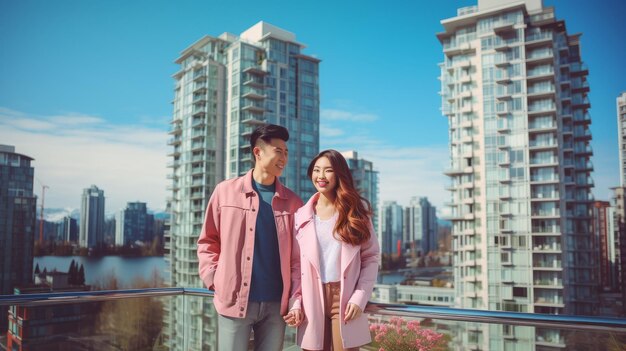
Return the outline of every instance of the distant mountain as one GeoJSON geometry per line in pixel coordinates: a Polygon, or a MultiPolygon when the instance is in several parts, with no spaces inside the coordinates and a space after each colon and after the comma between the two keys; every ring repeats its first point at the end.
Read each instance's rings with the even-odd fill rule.
{"type": "MultiPolygon", "coordinates": [[[[58,222],[63,220],[67,215],[77,220],[79,219],[80,213],[79,209],[71,208],[44,208],[44,217],[45,221],[50,222],[58,222]]],[[[39,212],[38,217],[39,219],[39,212]]]]}

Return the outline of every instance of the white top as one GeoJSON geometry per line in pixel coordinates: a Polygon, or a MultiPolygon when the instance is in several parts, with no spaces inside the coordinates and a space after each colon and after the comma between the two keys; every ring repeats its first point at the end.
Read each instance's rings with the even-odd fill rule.
{"type": "Polygon", "coordinates": [[[333,230],[337,220],[338,215],[336,211],[335,213],[331,218],[324,220],[315,215],[315,225],[318,244],[320,255],[320,276],[322,283],[335,282],[340,281],[340,264],[341,242],[334,237],[333,230]]]}

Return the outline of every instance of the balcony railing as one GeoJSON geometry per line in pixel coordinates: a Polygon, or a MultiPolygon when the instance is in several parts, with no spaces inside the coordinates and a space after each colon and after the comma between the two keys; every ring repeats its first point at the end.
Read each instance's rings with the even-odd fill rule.
{"type": "MultiPolygon", "coordinates": [[[[26,308],[43,312],[22,314],[25,318],[13,319],[19,326],[8,332],[8,343],[29,343],[33,347],[62,343],[66,350],[79,345],[81,350],[119,349],[186,350],[216,349],[218,324],[216,312],[210,306],[213,293],[207,289],[178,288],[163,288],[11,295],[0,296],[0,306],[10,306],[10,314],[21,314],[26,308]],[[28,334],[29,322],[48,323],[48,329],[39,329],[39,335],[28,334]],[[71,322],[68,314],[58,317],[57,313],[63,311],[78,311],[82,319],[71,322]],[[46,334],[55,321],[63,325],[64,330],[50,335],[46,334]],[[12,337],[16,333],[23,333],[25,337],[12,337]],[[99,324],[97,328],[88,326],[95,323],[99,324]],[[92,318],[86,317],[90,312],[92,318]]],[[[370,323],[384,323],[393,317],[419,321],[421,329],[429,329],[443,336],[443,340],[450,349],[469,349],[466,340],[476,346],[482,343],[476,331],[495,330],[492,326],[501,326],[503,337],[512,340],[518,349],[534,349],[534,345],[560,346],[575,345],[579,348],[600,349],[622,349],[626,343],[626,319],[618,318],[541,314],[379,303],[370,302],[365,311],[370,314],[370,323]]],[[[537,305],[563,305],[562,297],[557,293],[541,292],[534,298],[537,305]]],[[[287,328],[283,350],[299,350],[295,345],[295,329],[287,328]]],[[[555,285],[554,279],[538,278],[538,285],[555,285]]],[[[378,349],[378,345],[366,345],[362,350],[378,349]]]]}

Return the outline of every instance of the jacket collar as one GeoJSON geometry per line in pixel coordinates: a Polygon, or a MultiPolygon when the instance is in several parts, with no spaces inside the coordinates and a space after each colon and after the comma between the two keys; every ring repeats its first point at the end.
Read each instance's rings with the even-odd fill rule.
{"type": "MultiPolygon", "coordinates": [[[[252,174],[254,169],[250,169],[243,177],[243,181],[244,180],[242,185],[241,192],[248,194],[255,192],[255,191],[252,185],[253,179],[252,174]]],[[[287,195],[284,187],[280,181],[278,177],[276,177],[275,182],[275,197],[286,199],[287,195]]]]}
{"type": "Polygon", "coordinates": [[[316,192],[307,202],[307,203],[296,212],[295,223],[296,229],[301,228],[305,224],[312,220],[314,216],[315,212],[315,204],[320,196],[320,192],[316,192]]]}

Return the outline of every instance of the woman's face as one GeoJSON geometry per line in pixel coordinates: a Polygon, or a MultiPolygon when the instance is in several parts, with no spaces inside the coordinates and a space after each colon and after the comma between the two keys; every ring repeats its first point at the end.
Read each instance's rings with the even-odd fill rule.
{"type": "Polygon", "coordinates": [[[337,179],[329,159],[325,156],[321,156],[315,163],[312,172],[311,179],[317,191],[323,194],[330,194],[336,192],[337,183],[337,179]]]}

